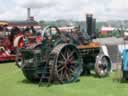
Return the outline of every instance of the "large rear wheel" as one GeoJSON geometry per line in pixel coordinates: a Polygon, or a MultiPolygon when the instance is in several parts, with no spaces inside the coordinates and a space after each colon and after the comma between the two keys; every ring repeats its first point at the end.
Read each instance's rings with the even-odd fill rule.
{"type": "MultiPolygon", "coordinates": [[[[55,47],[55,50],[54,48],[51,54],[52,55],[54,54],[56,56],[56,60],[54,62],[54,76],[56,76],[56,77],[59,81],[61,83],[67,83],[75,81],[77,81],[82,71],[82,66],[83,62],[80,54],[77,48],[74,46],[70,44],[59,44],[59,45],[55,47]]],[[[49,61],[51,61],[50,59],[49,61]]]]}

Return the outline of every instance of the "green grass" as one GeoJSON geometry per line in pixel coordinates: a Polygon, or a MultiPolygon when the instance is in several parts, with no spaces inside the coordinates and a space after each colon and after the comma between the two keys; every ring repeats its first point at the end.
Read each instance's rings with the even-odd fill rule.
{"type": "Polygon", "coordinates": [[[7,63],[5,64],[0,64],[0,96],[127,96],[128,92],[128,84],[126,83],[114,82],[113,79],[114,75],[112,75],[109,77],[100,79],[93,76],[85,76],[81,77],[79,82],[69,84],[65,84],[61,85],[62,84],[56,85],[55,84],[49,87],[44,86],[40,87],[38,87],[38,84],[35,84],[30,82],[26,80],[22,73],[14,64],[15,63],[7,63]]]}

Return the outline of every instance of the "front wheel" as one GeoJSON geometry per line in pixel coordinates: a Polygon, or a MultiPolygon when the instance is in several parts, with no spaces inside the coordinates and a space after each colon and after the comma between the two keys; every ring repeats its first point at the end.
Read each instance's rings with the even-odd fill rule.
{"type": "Polygon", "coordinates": [[[98,58],[97,58],[95,66],[95,71],[97,75],[97,76],[102,77],[104,77],[108,75],[111,69],[111,65],[110,61],[107,57],[103,56],[98,58]]]}

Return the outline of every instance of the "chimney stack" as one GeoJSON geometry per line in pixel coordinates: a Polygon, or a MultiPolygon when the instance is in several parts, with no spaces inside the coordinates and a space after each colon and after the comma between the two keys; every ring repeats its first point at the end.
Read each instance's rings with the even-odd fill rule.
{"type": "Polygon", "coordinates": [[[31,16],[31,8],[27,8],[27,20],[29,20],[31,16]]]}
{"type": "Polygon", "coordinates": [[[86,22],[87,32],[90,37],[94,36],[95,34],[96,36],[96,19],[92,17],[94,16],[91,14],[86,14],[86,22]]]}

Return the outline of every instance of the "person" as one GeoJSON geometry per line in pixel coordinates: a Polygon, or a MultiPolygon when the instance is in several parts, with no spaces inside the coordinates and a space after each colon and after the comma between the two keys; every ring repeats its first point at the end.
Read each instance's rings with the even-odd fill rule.
{"type": "Polygon", "coordinates": [[[33,35],[37,34],[36,33],[36,31],[32,25],[30,28],[32,32],[33,35]]]}
{"type": "Polygon", "coordinates": [[[3,26],[0,26],[0,37],[3,37],[3,26]]]}
{"type": "Polygon", "coordinates": [[[27,31],[24,35],[23,39],[24,43],[24,47],[28,47],[29,42],[28,38],[28,34],[27,31]]]}
{"type": "Polygon", "coordinates": [[[4,25],[3,28],[3,30],[7,32],[8,31],[9,31],[7,27],[8,27],[8,25],[4,25]]]}
{"type": "Polygon", "coordinates": [[[9,28],[8,30],[8,25],[4,25],[3,27],[4,35],[6,36],[10,35],[9,28]]]}
{"type": "Polygon", "coordinates": [[[41,33],[38,33],[36,38],[36,42],[38,43],[42,43],[41,42],[43,39],[41,35],[41,33]]]}
{"type": "Polygon", "coordinates": [[[10,40],[13,45],[13,43],[14,37],[19,33],[21,32],[19,28],[15,26],[11,29],[10,40]]]}
{"type": "Polygon", "coordinates": [[[24,35],[26,32],[29,32],[29,27],[25,27],[23,31],[24,35]]]}

